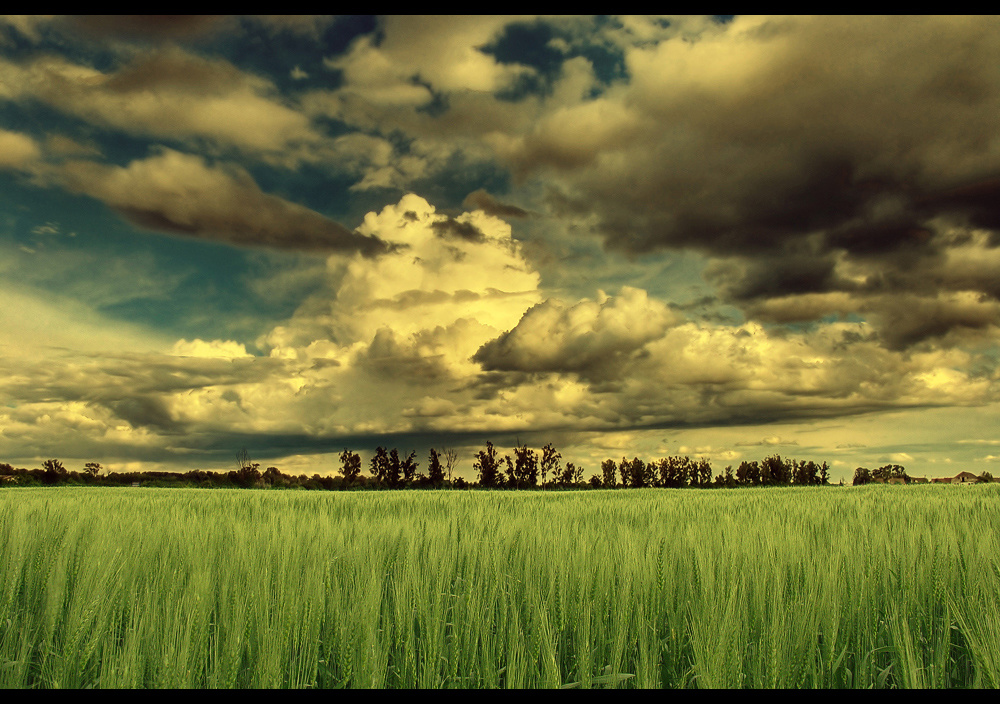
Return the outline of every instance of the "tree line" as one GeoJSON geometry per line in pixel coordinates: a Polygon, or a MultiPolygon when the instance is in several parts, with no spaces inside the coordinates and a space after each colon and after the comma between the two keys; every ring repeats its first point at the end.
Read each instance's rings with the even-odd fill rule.
{"type": "Polygon", "coordinates": [[[98,462],[87,463],[82,472],[68,471],[58,459],[46,460],[40,469],[19,469],[0,462],[0,477],[10,478],[22,485],[80,484],[118,486],[132,485],[219,488],[275,488],[326,490],[367,489],[440,488],[528,489],[701,488],[728,488],[754,486],[829,485],[829,464],[784,458],[776,454],[759,461],[744,461],[734,470],[731,465],[715,474],[708,459],[677,455],[648,461],[638,457],[604,460],[598,473],[584,479],[584,468],[566,461],[550,442],[539,450],[520,444],[501,457],[491,441],[474,455],[475,482],[453,475],[459,456],[453,449],[429,450],[425,472],[421,470],[414,451],[402,456],[397,448],[378,447],[368,464],[368,475],[364,474],[360,454],[344,448],[336,475],[289,475],[272,466],[261,471],[259,462],[253,462],[245,448],[236,455],[236,469],[228,472],[194,470],[187,472],[105,472],[98,462]]]}

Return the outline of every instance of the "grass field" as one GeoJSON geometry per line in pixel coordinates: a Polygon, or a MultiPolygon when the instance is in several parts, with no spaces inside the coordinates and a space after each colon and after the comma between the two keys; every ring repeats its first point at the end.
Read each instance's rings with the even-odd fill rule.
{"type": "Polygon", "coordinates": [[[0,683],[1,687],[475,687],[998,687],[1000,677],[1000,485],[895,487],[553,492],[321,492],[80,488],[0,489],[0,683]]]}

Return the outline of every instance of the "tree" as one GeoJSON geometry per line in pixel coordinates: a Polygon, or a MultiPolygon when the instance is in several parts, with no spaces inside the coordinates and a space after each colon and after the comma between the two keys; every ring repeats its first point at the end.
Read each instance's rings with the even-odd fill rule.
{"type": "MultiPolygon", "coordinates": [[[[503,457],[503,465],[506,469],[507,480],[506,481],[509,486],[515,487],[514,468],[513,461],[509,455],[505,454],[503,457]]],[[[500,478],[500,483],[504,482],[502,474],[500,478]]]]}
{"type": "Polygon", "coordinates": [[[411,450],[411,453],[401,462],[400,467],[404,481],[408,484],[413,481],[419,464],[415,460],[415,452],[411,450]]]}
{"type": "Polygon", "coordinates": [[[528,448],[527,445],[514,448],[515,457],[512,475],[513,485],[516,489],[524,486],[533,487],[537,486],[539,468],[538,459],[533,449],[528,448]]]}
{"type": "Polygon", "coordinates": [[[361,470],[361,459],[359,454],[350,451],[346,447],[340,457],[342,465],[341,470],[345,483],[350,484],[354,482],[360,474],[361,470]]]}
{"type": "Polygon", "coordinates": [[[383,483],[388,480],[389,468],[389,456],[387,450],[380,445],[376,450],[375,454],[370,461],[370,471],[372,475],[378,482],[383,483]]]}
{"type": "Polygon", "coordinates": [[[394,488],[398,486],[400,482],[401,471],[402,469],[400,460],[397,449],[394,448],[390,451],[387,472],[387,478],[389,486],[394,488]]]}
{"type": "Polygon", "coordinates": [[[99,473],[103,468],[101,464],[96,462],[89,462],[85,464],[85,472],[91,476],[96,478],[99,473]]]}
{"type": "Polygon", "coordinates": [[[442,485],[444,481],[444,469],[442,466],[439,453],[432,447],[430,451],[428,467],[428,483],[432,486],[437,487],[442,485]]]}
{"type": "MultiPolygon", "coordinates": [[[[271,466],[266,468],[262,476],[264,483],[269,486],[283,486],[287,485],[286,477],[279,471],[277,467],[271,466]]],[[[360,458],[358,458],[359,470],[360,472],[360,458]]]]}
{"type": "Polygon", "coordinates": [[[640,458],[636,457],[632,460],[628,461],[623,458],[621,471],[623,480],[623,484],[633,488],[642,488],[649,485],[646,465],[640,458]]]}
{"type": "Polygon", "coordinates": [[[820,467],[820,483],[825,486],[829,484],[829,466],[825,460],[820,467]]]}
{"type": "Polygon", "coordinates": [[[236,482],[239,486],[246,487],[256,486],[262,479],[259,469],[259,463],[252,462],[246,448],[242,448],[237,454],[236,462],[238,467],[236,474],[236,482]]]}
{"type": "Polygon", "coordinates": [[[582,480],[583,470],[582,468],[577,468],[573,462],[567,462],[559,481],[559,485],[563,487],[571,487],[582,480]]]}
{"type": "Polygon", "coordinates": [[[456,450],[449,448],[445,448],[443,452],[445,459],[445,470],[446,468],[449,483],[452,482],[452,473],[457,463],[458,458],[458,454],[456,450]]]}
{"type": "Polygon", "coordinates": [[[601,464],[602,476],[602,483],[605,488],[613,488],[616,486],[617,482],[616,478],[617,468],[615,461],[611,459],[607,459],[601,464]]]}
{"type": "Polygon", "coordinates": [[[791,468],[787,463],[783,461],[779,455],[773,455],[764,459],[760,466],[760,480],[763,485],[778,485],[790,483],[791,477],[791,468]]]}
{"type": "Polygon", "coordinates": [[[893,478],[901,478],[908,482],[909,479],[905,472],[905,468],[899,465],[891,464],[882,466],[870,472],[871,481],[879,480],[883,482],[887,482],[893,478]]]}
{"type": "Polygon", "coordinates": [[[857,467],[854,474],[853,481],[853,486],[859,486],[871,483],[873,479],[872,474],[868,468],[862,467],[857,467]]]}
{"type": "Polygon", "coordinates": [[[550,473],[555,481],[560,473],[560,464],[561,454],[557,452],[551,443],[544,445],[542,452],[542,456],[540,466],[542,485],[544,487],[546,483],[546,478],[550,473]]]}
{"type": "Polygon", "coordinates": [[[702,458],[698,464],[698,468],[701,478],[701,483],[704,487],[710,485],[712,477],[712,468],[710,462],[707,458],[702,458]]]}
{"type": "Polygon", "coordinates": [[[993,475],[987,471],[983,471],[977,478],[977,483],[990,483],[994,482],[993,475]]]}
{"type": "Polygon", "coordinates": [[[743,461],[736,470],[736,477],[738,484],[745,486],[752,486],[761,484],[761,469],[756,460],[751,462],[743,461]]]}
{"type": "Polygon", "coordinates": [[[56,459],[50,459],[43,462],[42,467],[44,471],[42,479],[44,484],[54,484],[66,478],[67,471],[61,462],[56,459]]]}
{"type": "Polygon", "coordinates": [[[478,452],[473,467],[478,472],[478,482],[481,487],[490,488],[496,488],[500,486],[502,482],[502,478],[499,471],[499,462],[496,451],[492,443],[488,441],[486,445],[486,449],[478,452]]]}

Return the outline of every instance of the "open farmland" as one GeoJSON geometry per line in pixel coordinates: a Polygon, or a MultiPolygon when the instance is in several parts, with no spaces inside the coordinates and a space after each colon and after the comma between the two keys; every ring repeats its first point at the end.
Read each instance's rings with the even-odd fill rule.
{"type": "Polygon", "coordinates": [[[656,489],[589,492],[323,492],[68,488],[0,489],[0,687],[591,687],[997,687],[1000,683],[1000,485],[972,487],[920,486],[901,492],[892,487],[751,489],[712,492],[656,489]]]}

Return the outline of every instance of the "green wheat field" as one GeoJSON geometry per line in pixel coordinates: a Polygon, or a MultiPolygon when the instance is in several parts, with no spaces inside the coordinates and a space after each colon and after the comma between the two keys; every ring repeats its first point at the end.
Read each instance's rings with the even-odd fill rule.
{"type": "Polygon", "coordinates": [[[928,486],[809,487],[710,491],[655,489],[574,492],[430,491],[382,492],[318,492],[120,488],[13,488],[0,491],[0,687],[205,688],[527,688],[531,687],[706,688],[998,687],[1000,676],[1000,485],[928,486]]]}

